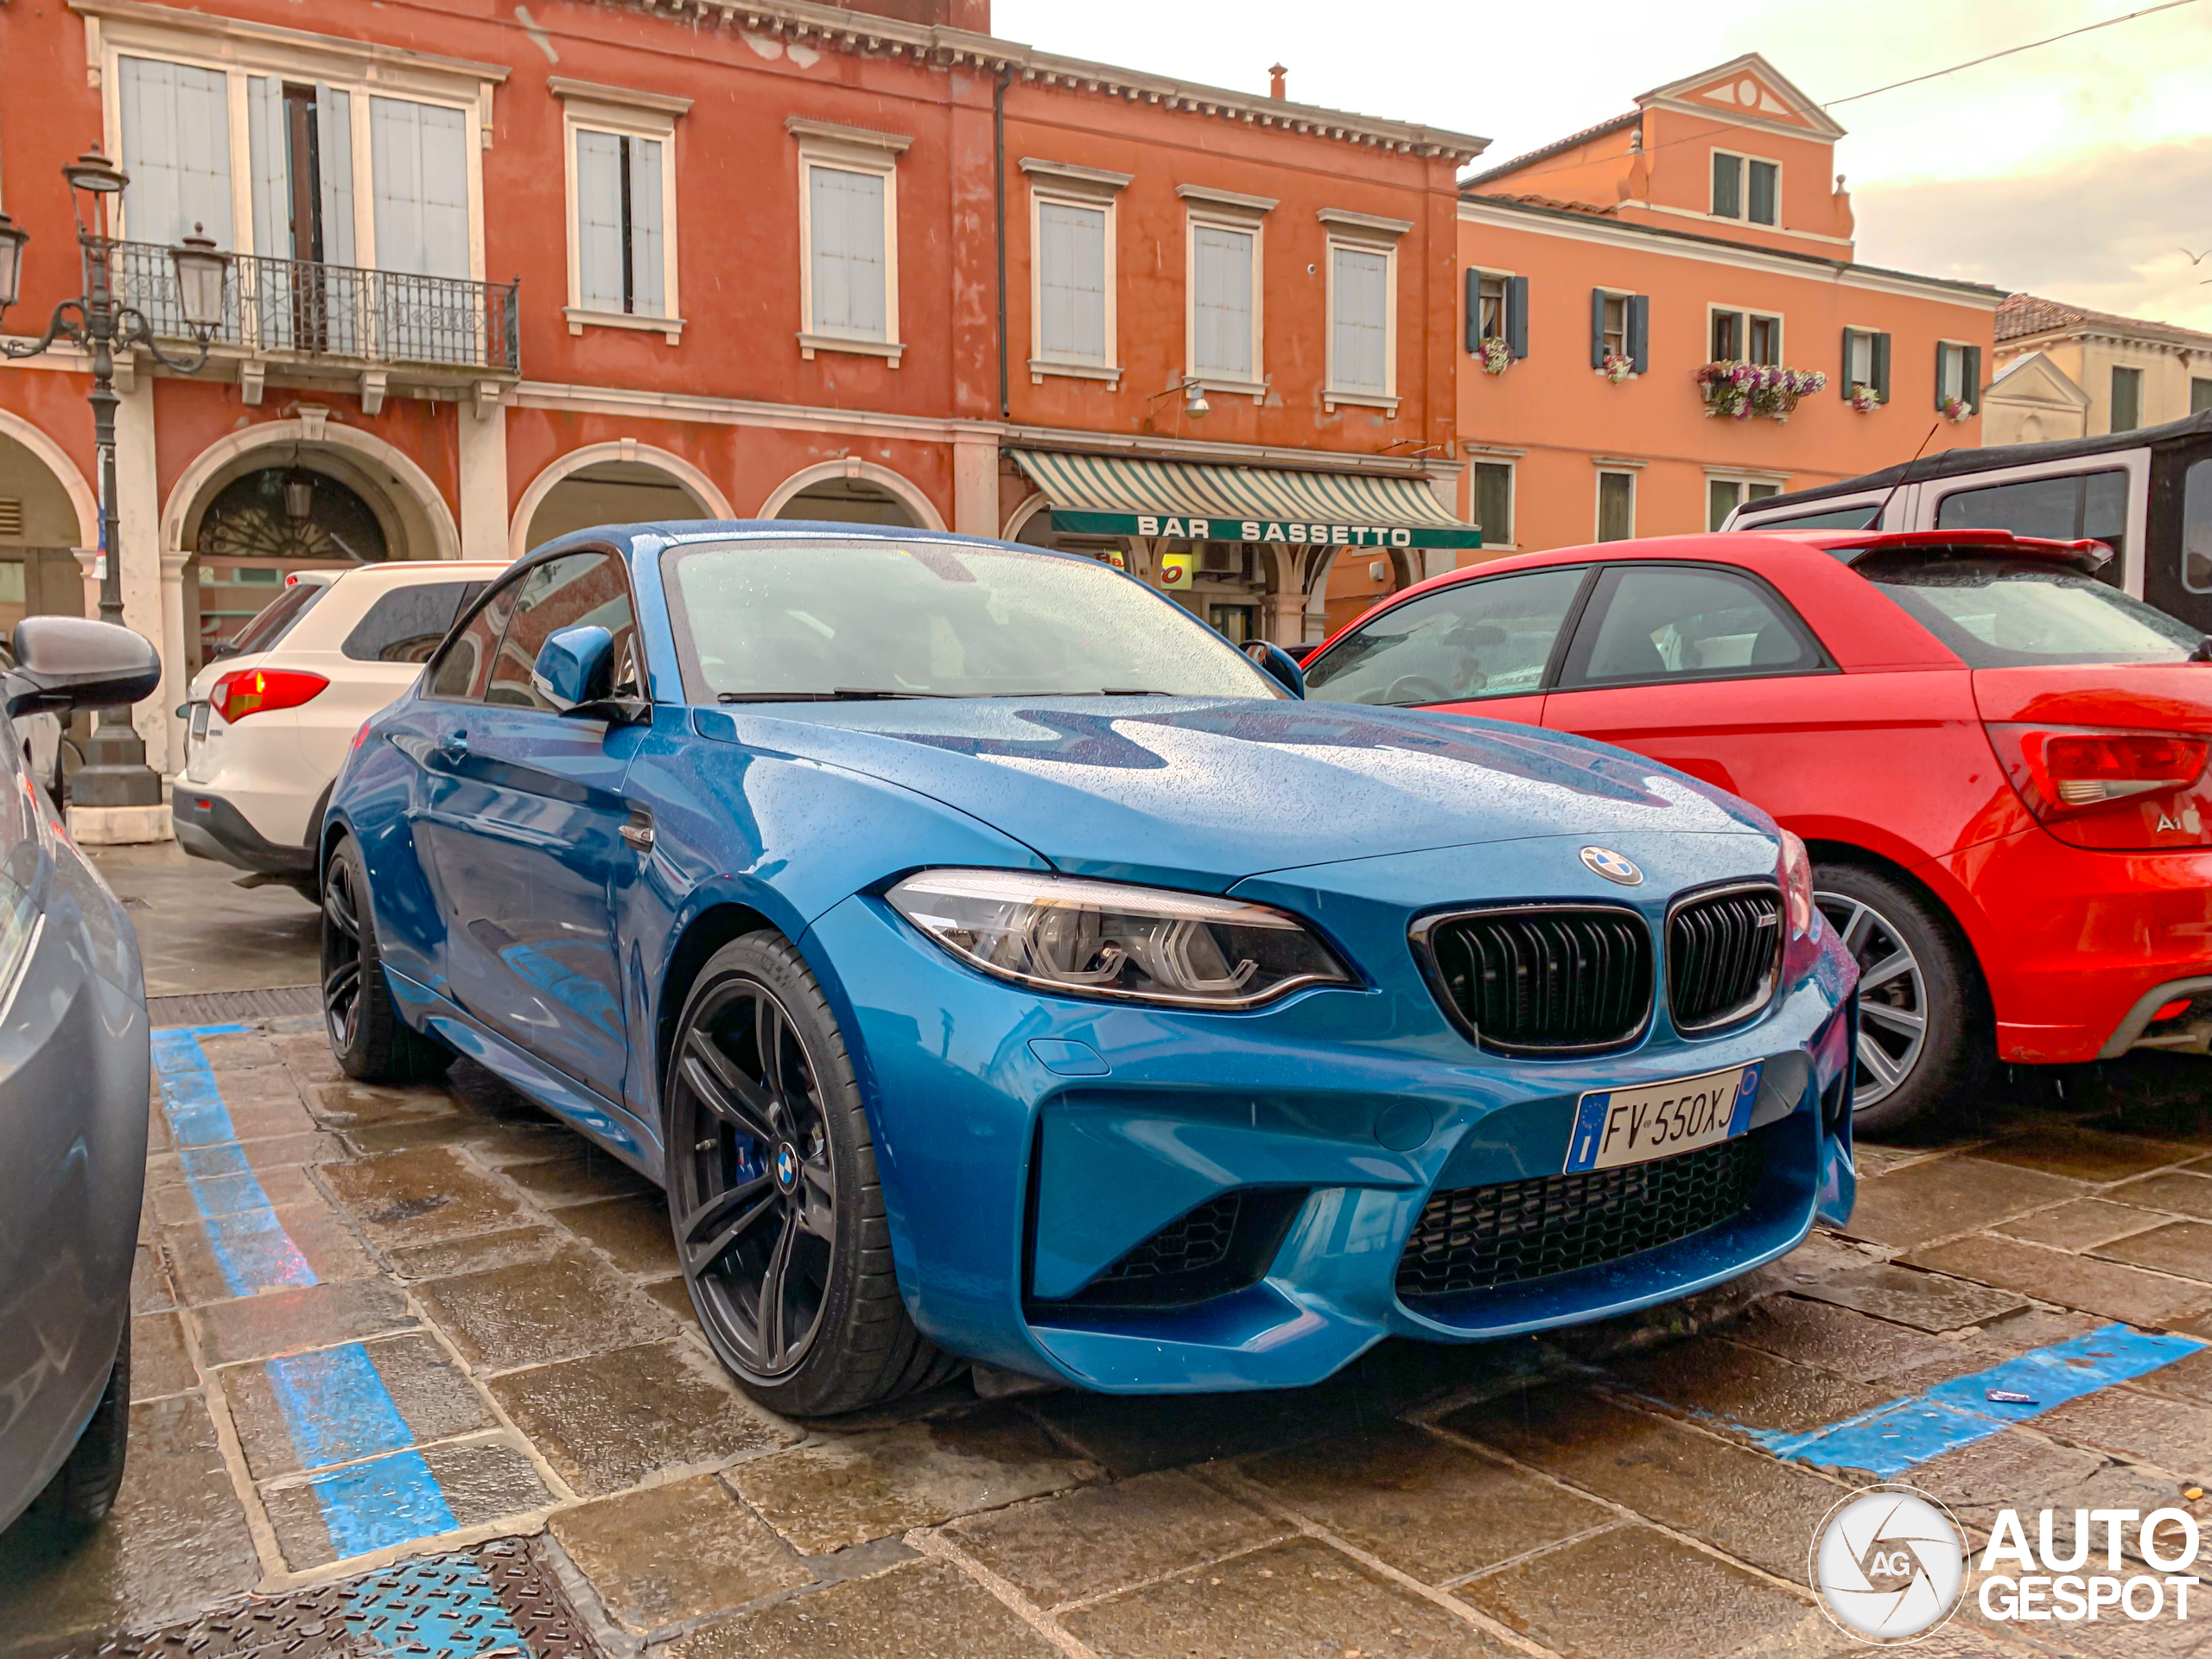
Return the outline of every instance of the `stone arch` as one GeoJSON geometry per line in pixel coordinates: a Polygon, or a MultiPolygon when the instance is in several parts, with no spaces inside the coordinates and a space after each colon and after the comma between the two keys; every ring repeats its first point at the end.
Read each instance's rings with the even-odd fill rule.
{"type": "Polygon", "coordinates": [[[53,439],[27,419],[0,409],[0,435],[14,440],[43,466],[67,498],[77,524],[75,546],[83,549],[96,549],[99,540],[99,512],[97,494],[67,453],[53,439]]]}
{"type": "Polygon", "coordinates": [[[372,435],[331,420],[289,418],[258,423],[226,435],[203,450],[184,470],[168,493],[161,518],[161,545],[164,556],[181,562],[194,550],[186,545],[200,513],[219,488],[248,471],[278,462],[283,457],[263,451],[296,453],[302,463],[329,473],[359,493],[385,522],[387,546],[404,557],[427,543],[431,558],[459,559],[461,538],[451,509],[429,476],[404,452],[372,435]]]}
{"type": "Polygon", "coordinates": [[[540,511],[561,485],[589,469],[601,468],[607,475],[599,481],[616,489],[677,491],[689,497],[697,512],[691,515],[641,513],[635,517],[694,516],[728,520],[736,516],[728,499],[704,471],[673,453],[630,438],[582,446],[557,458],[541,471],[524,492],[510,523],[510,552],[518,559],[531,546],[583,524],[557,525],[546,536],[532,536],[533,526],[540,511]],[[649,472],[663,475],[658,480],[645,475],[649,472]]]}
{"type": "Polygon", "coordinates": [[[906,510],[914,528],[940,531],[947,529],[943,518],[925,493],[901,474],[890,468],[855,458],[849,457],[819,463],[791,474],[768,493],[757,515],[765,520],[782,517],[796,498],[815,486],[850,480],[873,486],[906,510]]]}
{"type": "Polygon", "coordinates": [[[1014,508],[1006,519],[998,539],[1010,542],[1020,540],[1025,529],[1040,514],[1050,512],[1050,501],[1043,491],[1033,491],[1014,508]]]}

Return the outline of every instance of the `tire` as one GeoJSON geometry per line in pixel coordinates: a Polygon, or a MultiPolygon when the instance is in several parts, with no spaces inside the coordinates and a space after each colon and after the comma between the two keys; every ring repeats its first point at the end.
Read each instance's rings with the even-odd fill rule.
{"type": "Polygon", "coordinates": [[[1967,1098],[1983,1081],[1994,1056],[1985,992],[1977,965],[1950,919],[1923,893],[1882,873],[1853,864],[1820,863],[1814,868],[1815,901],[1860,966],[1859,1039],[1853,1071],[1853,1135],[1885,1135],[1967,1098]]]}
{"type": "Polygon", "coordinates": [[[409,1028],[393,1003],[381,963],[365,864],[356,843],[347,837],[333,848],[324,874],[321,890],[321,990],[326,1029],[336,1062],[345,1075],[362,1082],[401,1084],[435,1080],[450,1068],[457,1056],[444,1046],[409,1028]]]}
{"type": "Polygon", "coordinates": [[[126,1314],[120,1343],[101,1397],[72,1452],[36,1500],[35,1507],[66,1531],[89,1532],[106,1518],[115,1501],[124,1471],[129,1433],[130,1338],[130,1320],[126,1314]]]}
{"type": "Polygon", "coordinates": [[[912,1324],[898,1287],[870,1131],[845,1045],[817,982],[793,946],[766,931],[739,938],[706,962],[687,1000],[672,1046],[663,1098],[667,1102],[670,1207],[677,1255],[703,1333],[734,1379],[759,1403],[785,1415],[807,1419],[849,1413],[950,1379],[965,1363],[935,1348],[912,1324]]]}

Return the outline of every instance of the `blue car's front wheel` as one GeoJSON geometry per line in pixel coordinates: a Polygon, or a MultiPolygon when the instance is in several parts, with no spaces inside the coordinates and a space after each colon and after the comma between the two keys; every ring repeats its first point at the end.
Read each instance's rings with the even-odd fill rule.
{"type": "Polygon", "coordinates": [[[798,1417],[855,1410],[947,1377],[957,1366],[916,1332],[899,1296],[868,1127],[843,1043],[817,985],[796,950],[780,936],[763,931],[734,941],[709,961],[691,989],[671,1048],[667,1084],[670,1205],[679,1259],[702,1329],[719,1356],[749,1393],[769,1408],[798,1417]]]}

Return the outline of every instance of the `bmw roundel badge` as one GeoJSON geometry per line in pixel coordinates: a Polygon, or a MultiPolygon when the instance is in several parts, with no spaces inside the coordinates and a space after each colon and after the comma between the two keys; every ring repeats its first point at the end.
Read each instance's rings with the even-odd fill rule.
{"type": "Polygon", "coordinates": [[[1637,865],[1624,855],[1611,849],[1597,846],[1585,846],[1579,850],[1581,861],[1592,871],[1617,884],[1631,887],[1642,885],[1643,873],[1637,865]]]}

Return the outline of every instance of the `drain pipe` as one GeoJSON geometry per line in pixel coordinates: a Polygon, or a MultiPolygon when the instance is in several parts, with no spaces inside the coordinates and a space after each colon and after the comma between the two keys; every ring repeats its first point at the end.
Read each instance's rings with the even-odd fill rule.
{"type": "Polygon", "coordinates": [[[1009,368],[1008,365],[1007,277],[1007,221],[1004,113],[1006,95],[1012,74],[1011,63],[1001,63],[994,93],[994,150],[996,219],[996,307],[999,401],[1001,420],[1010,416],[1009,368]]]}

